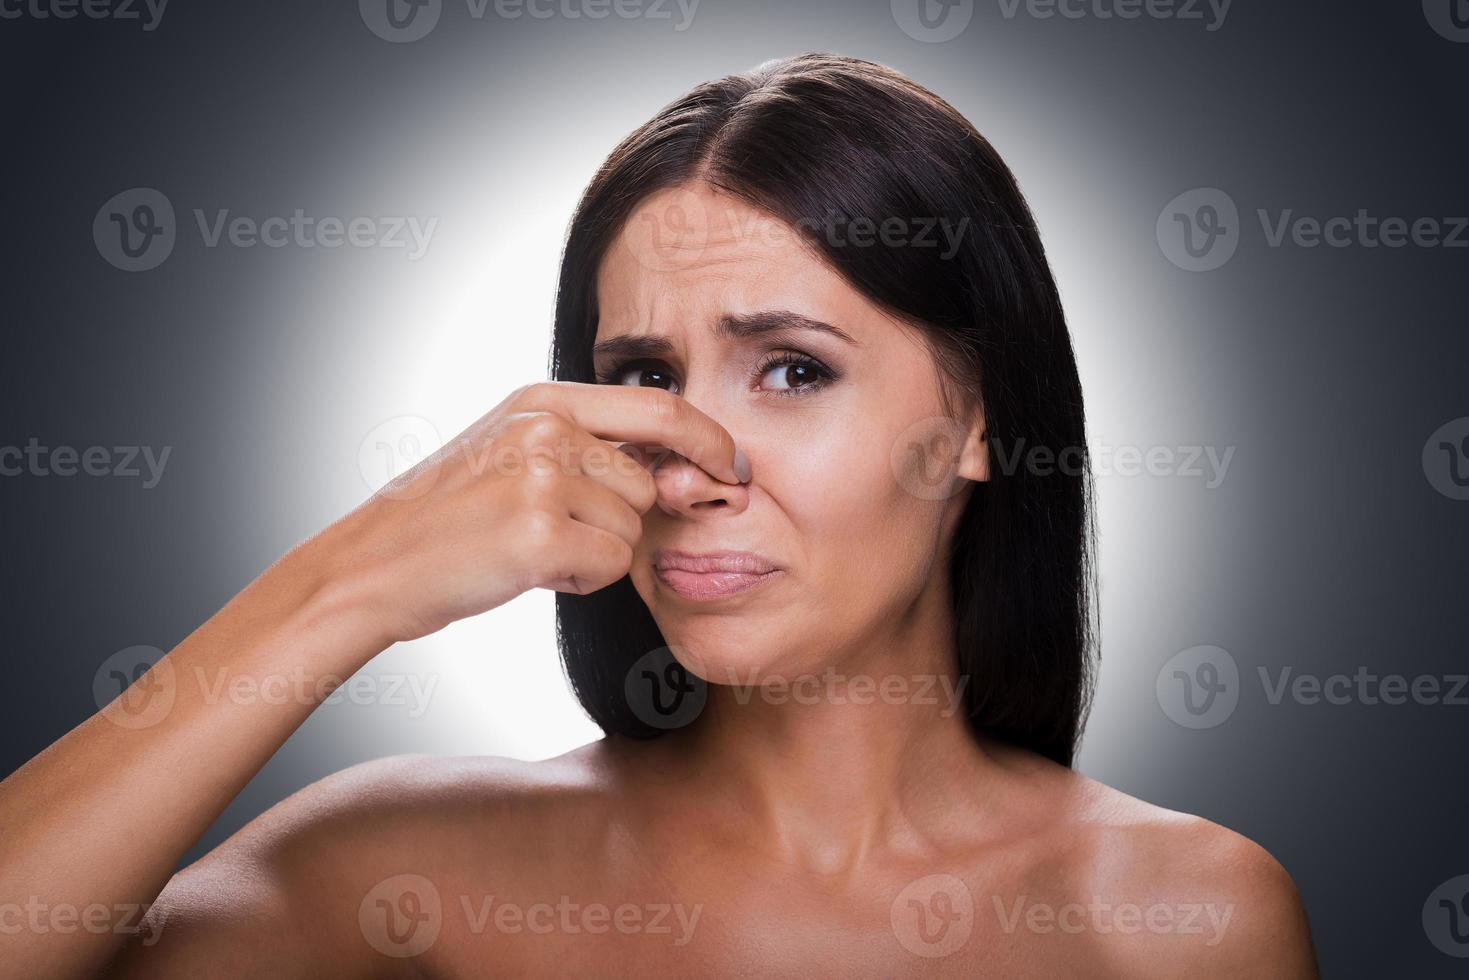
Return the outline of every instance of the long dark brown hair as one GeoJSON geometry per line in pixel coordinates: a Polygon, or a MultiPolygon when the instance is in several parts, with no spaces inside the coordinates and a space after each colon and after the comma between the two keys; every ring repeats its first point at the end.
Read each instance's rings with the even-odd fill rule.
{"type": "MultiPolygon", "coordinates": [[[[637,205],[655,191],[701,180],[799,228],[824,259],[871,301],[920,329],[939,367],[946,395],[984,411],[991,479],[975,484],[953,537],[950,565],[958,677],[967,677],[964,712],[973,730],[1071,765],[1090,702],[1093,673],[1091,474],[1085,458],[1083,401],[1075,358],[1056,287],[1032,216],[1009,169],[977,130],[947,102],[888,67],[859,59],[811,52],[696,86],[622,141],[596,173],[574,213],[562,261],[550,365],[552,380],[596,381],[591,355],[598,322],[596,275],[602,259],[637,205]],[[891,216],[912,228],[935,218],[963,231],[954,247],[919,247],[829,230],[881,226],[891,216]],[[1050,465],[1015,465],[1021,457],[1050,465]]],[[[596,593],[556,595],[558,644],[570,684],[587,713],[608,733],[647,738],[661,732],[629,704],[626,680],[636,662],[666,642],[628,575],[596,593]]]]}

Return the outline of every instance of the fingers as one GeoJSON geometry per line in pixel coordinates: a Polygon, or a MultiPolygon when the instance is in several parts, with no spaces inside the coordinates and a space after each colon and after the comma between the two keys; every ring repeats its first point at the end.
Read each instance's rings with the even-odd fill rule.
{"type": "Polygon", "coordinates": [[[569,502],[568,513],[573,520],[615,535],[625,541],[631,546],[635,546],[642,534],[642,521],[640,513],[618,494],[597,483],[583,482],[576,487],[576,498],[569,502]]]}
{"type": "MultiPolygon", "coordinates": [[[[640,455],[623,452],[620,447],[592,435],[554,412],[537,415],[527,415],[523,418],[554,420],[554,434],[530,434],[530,439],[568,440],[576,472],[589,478],[591,487],[601,486],[612,493],[634,512],[631,517],[635,518],[651,509],[657,501],[656,481],[640,455]]],[[[563,465],[559,462],[550,462],[551,458],[561,459],[560,453],[547,453],[547,465],[563,465]]],[[[611,532],[616,530],[615,524],[599,524],[611,532]]]]}
{"type": "Polygon", "coordinates": [[[517,408],[522,411],[552,411],[563,415],[594,436],[607,441],[661,445],[682,456],[723,482],[737,484],[749,480],[748,464],[740,453],[741,465],[736,464],[737,447],[726,429],[683,399],[663,389],[570,382],[542,382],[528,386],[519,393],[517,408]]]}
{"type": "Polygon", "coordinates": [[[557,546],[547,557],[546,563],[534,586],[578,594],[589,594],[614,583],[629,572],[633,554],[632,546],[624,539],[599,527],[569,520],[556,529],[557,546]]]}

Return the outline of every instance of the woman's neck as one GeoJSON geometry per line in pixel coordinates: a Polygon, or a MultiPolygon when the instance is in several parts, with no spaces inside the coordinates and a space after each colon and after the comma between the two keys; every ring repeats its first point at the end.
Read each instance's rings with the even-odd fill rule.
{"type": "Polygon", "coordinates": [[[689,793],[706,802],[733,834],[809,871],[833,875],[856,873],[876,850],[923,851],[947,835],[958,796],[971,801],[986,790],[985,772],[994,768],[968,729],[964,707],[966,678],[956,677],[951,616],[941,594],[915,601],[909,612],[827,662],[833,666],[760,685],[711,685],[708,702],[698,722],[673,740],[689,793]]]}

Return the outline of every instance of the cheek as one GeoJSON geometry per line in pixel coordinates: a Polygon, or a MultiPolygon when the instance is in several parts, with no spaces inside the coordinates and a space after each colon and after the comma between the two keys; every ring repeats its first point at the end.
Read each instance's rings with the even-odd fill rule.
{"type": "Polygon", "coordinates": [[[893,452],[897,436],[886,419],[855,413],[808,415],[788,439],[763,441],[756,462],[756,481],[781,512],[794,538],[790,543],[809,574],[832,583],[866,579],[879,572],[904,578],[908,569],[922,565],[932,548],[938,524],[942,518],[942,503],[911,492],[914,463],[893,452]]]}

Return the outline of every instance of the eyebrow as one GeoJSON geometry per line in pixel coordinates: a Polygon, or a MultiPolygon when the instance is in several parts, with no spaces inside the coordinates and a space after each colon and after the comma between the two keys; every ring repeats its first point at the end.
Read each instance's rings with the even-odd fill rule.
{"type": "MultiPolygon", "coordinates": [[[[853,346],[862,346],[851,335],[835,326],[792,311],[780,310],[768,310],[745,314],[723,314],[716,323],[714,330],[716,337],[728,340],[745,340],[771,333],[793,330],[803,330],[827,334],[853,346]]],[[[623,359],[637,357],[658,357],[670,355],[674,349],[671,340],[664,335],[618,335],[593,346],[593,358],[617,356],[623,359]]]]}

